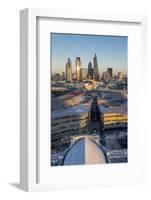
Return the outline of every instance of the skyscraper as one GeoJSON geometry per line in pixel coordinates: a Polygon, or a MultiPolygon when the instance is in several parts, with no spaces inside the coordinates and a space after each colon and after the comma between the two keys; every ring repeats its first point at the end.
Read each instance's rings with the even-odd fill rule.
{"type": "Polygon", "coordinates": [[[124,76],[122,72],[119,72],[117,76],[118,80],[121,81],[122,80],[124,76]]]}
{"type": "Polygon", "coordinates": [[[113,68],[108,68],[107,70],[110,75],[110,78],[113,78],[113,68]]]}
{"type": "Polygon", "coordinates": [[[80,57],[77,57],[76,60],[76,77],[77,81],[80,81],[80,72],[81,64],[80,57]]]}
{"type": "Polygon", "coordinates": [[[102,75],[102,80],[106,83],[108,83],[110,80],[110,73],[107,71],[105,71],[102,75]]]}
{"type": "Polygon", "coordinates": [[[93,74],[94,70],[93,69],[92,64],[93,63],[89,62],[88,67],[88,74],[87,78],[89,79],[93,79],[93,74]]]}
{"type": "Polygon", "coordinates": [[[57,82],[61,81],[61,77],[59,73],[57,73],[53,75],[52,78],[53,81],[57,82]]]}
{"type": "Polygon", "coordinates": [[[65,79],[65,72],[62,72],[61,78],[63,82],[65,79]]]}
{"type": "Polygon", "coordinates": [[[93,58],[94,74],[94,75],[93,79],[96,81],[99,81],[99,71],[98,66],[96,53],[95,56],[93,58]]]}
{"type": "Polygon", "coordinates": [[[80,68],[80,81],[86,80],[87,78],[88,71],[87,68],[80,68]]]}
{"type": "Polygon", "coordinates": [[[71,82],[72,80],[72,67],[71,60],[72,59],[68,58],[68,62],[66,64],[66,81],[67,81],[71,82]]]}
{"type": "Polygon", "coordinates": [[[74,80],[75,82],[76,78],[76,73],[74,72],[72,72],[72,80],[74,80]]]}

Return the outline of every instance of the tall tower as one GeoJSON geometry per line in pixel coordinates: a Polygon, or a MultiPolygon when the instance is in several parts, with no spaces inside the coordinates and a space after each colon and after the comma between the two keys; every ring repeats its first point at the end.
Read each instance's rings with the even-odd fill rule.
{"type": "Polygon", "coordinates": [[[90,63],[89,61],[88,68],[88,77],[86,78],[91,79],[93,79],[93,70],[94,72],[92,65],[91,61],[90,63]]]}
{"type": "Polygon", "coordinates": [[[77,57],[76,60],[76,77],[77,81],[80,81],[80,72],[81,64],[80,57],[77,57]]]}
{"type": "Polygon", "coordinates": [[[88,69],[86,68],[80,68],[80,81],[86,80],[87,79],[88,69]]]}
{"type": "Polygon", "coordinates": [[[107,70],[110,75],[110,78],[113,78],[113,68],[108,68],[107,70]]]}
{"type": "Polygon", "coordinates": [[[68,58],[68,62],[66,64],[66,81],[67,81],[71,82],[72,80],[72,67],[71,60],[72,59],[68,58]]]}
{"type": "Polygon", "coordinates": [[[94,55],[93,59],[94,73],[94,77],[93,77],[95,81],[99,81],[99,72],[98,68],[97,57],[95,53],[95,57],[94,55]]]}

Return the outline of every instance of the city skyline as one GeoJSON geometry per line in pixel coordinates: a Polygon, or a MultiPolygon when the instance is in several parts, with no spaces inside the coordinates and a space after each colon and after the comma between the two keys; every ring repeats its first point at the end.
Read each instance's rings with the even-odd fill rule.
{"type": "Polygon", "coordinates": [[[124,163],[128,163],[128,114],[127,110],[128,102],[128,97],[127,50],[127,37],[119,36],[101,36],[91,35],[65,34],[51,33],[51,51],[50,57],[51,65],[51,78],[50,83],[51,97],[51,124],[50,165],[54,167],[57,166],[99,164],[124,163]]]}
{"type": "Polygon", "coordinates": [[[76,70],[76,65],[75,63],[76,57],[80,57],[81,61],[81,67],[84,68],[88,68],[88,66],[89,62],[93,63],[93,57],[96,53],[97,56],[99,71],[100,76],[107,68],[113,68],[115,74],[116,73],[120,71],[124,73],[127,73],[127,36],[113,36],[91,35],[72,34],[52,33],[51,35],[52,65],[52,74],[59,73],[61,73],[65,71],[65,66],[68,58],[71,58],[73,72],[77,71],[76,70]]]}

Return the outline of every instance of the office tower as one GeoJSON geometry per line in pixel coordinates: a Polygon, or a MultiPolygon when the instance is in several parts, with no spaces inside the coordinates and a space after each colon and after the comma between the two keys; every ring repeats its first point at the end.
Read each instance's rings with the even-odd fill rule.
{"type": "Polygon", "coordinates": [[[93,56],[93,60],[94,74],[93,78],[95,81],[99,81],[99,73],[98,66],[96,53],[94,57],[93,56]]]}
{"type": "Polygon", "coordinates": [[[110,75],[110,78],[113,78],[113,68],[108,68],[107,70],[110,75]]]}
{"type": "Polygon", "coordinates": [[[80,72],[81,64],[80,57],[77,57],[76,60],[76,77],[77,81],[80,81],[80,72]]]}
{"type": "Polygon", "coordinates": [[[70,58],[68,58],[68,62],[66,64],[66,81],[67,81],[71,82],[72,80],[72,66],[70,58]]]}
{"type": "Polygon", "coordinates": [[[88,67],[88,74],[87,78],[89,79],[93,79],[94,68],[93,70],[92,64],[93,63],[89,62],[88,67]]]}
{"type": "Polygon", "coordinates": [[[52,80],[56,82],[61,81],[61,77],[59,73],[57,73],[52,76],[52,80]]]}
{"type": "Polygon", "coordinates": [[[61,79],[63,82],[65,79],[65,72],[62,72],[61,79]]]}
{"type": "Polygon", "coordinates": [[[73,72],[72,75],[72,80],[76,80],[76,73],[73,72]]]}
{"type": "Polygon", "coordinates": [[[103,73],[102,78],[105,83],[108,83],[110,80],[110,75],[108,71],[107,71],[103,73]]]}
{"type": "Polygon", "coordinates": [[[117,76],[117,77],[120,82],[123,78],[124,77],[122,72],[119,72],[117,76]]]}
{"type": "Polygon", "coordinates": [[[86,80],[87,78],[88,70],[85,68],[80,68],[80,81],[86,80]]]}
{"type": "Polygon", "coordinates": [[[62,77],[65,78],[65,72],[62,72],[62,77]]]}

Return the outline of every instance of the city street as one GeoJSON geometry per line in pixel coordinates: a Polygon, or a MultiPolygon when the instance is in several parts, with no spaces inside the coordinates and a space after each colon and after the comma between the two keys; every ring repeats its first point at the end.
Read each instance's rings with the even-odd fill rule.
{"type": "Polygon", "coordinates": [[[97,97],[96,95],[93,99],[92,105],[90,113],[90,117],[89,130],[92,134],[99,134],[100,132],[100,127],[101,129],[100,122],[100,115],[98,107],[97,98],[97,97]]]}

